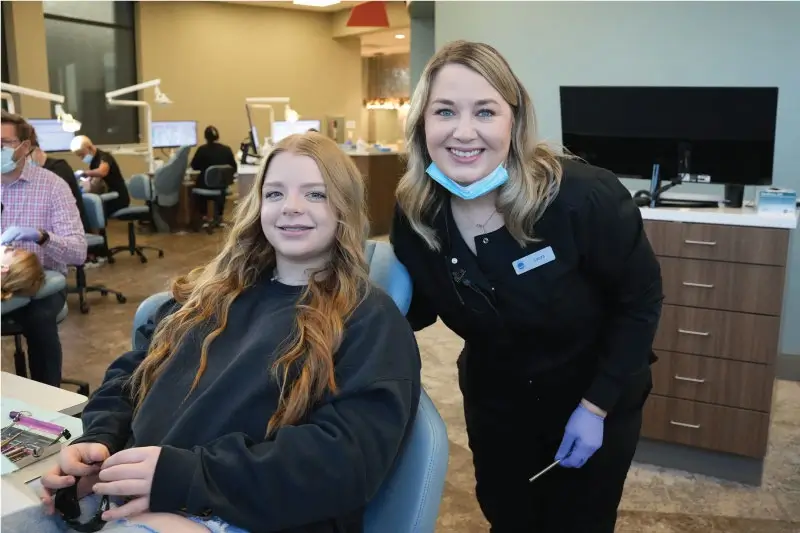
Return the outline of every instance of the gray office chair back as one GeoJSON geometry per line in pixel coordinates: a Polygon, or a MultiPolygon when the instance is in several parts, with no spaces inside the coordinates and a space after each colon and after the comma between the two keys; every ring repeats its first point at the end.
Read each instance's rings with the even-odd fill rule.
{"type": "Polygon", "coordinates": [[[151,183],[150,180],[146,174],[134,174],[127,182],[128,191],[131,198],[144,201],[150,201],[152,197],[151,183]]]}
{"type": "Polygon", "coordinates": [[[180,189],[188,164],[189,147],[185,146],[178,149],[173,157],[161,168],[156,171],[153,179],[155,191],[155,195],[158,205],[164,207],[170,207],[178,204],[180,193],[180,189]]]}
{"type": "Polygon", "coordinates": [[[233,184],[235,176],[235,169],[229,165],[211,165],[205,172],[204,180],[207,188],[214,189],[223,189],[229,187],[233,184]]]}

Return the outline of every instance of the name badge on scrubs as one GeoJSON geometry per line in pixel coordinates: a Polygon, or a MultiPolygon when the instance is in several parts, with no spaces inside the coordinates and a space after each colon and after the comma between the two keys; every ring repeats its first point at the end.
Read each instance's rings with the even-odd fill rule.
{"type": "Polygon", "coordinates": [[[548,246],[546,248],[539,250],[519,259],[515,260],[512,265],[517,275],[520,275],[534,269],[553,261],[555,257],[552,247],[548,246]]]}

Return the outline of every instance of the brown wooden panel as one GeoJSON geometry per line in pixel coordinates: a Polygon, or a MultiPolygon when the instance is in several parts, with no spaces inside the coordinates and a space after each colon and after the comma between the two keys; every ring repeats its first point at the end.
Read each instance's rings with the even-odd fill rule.
{"type": "Polygon", "coordinates": [[[685,445],[758,458],[764,457],[766,452],[769,424],[769,414],[741,409],[711,405],[692,401],[668,398],[657,395],[651,395],[645,405],[643,414],[642,437],[683,444],[685,445]]]}
{"type": "Polygon", "coordinates": [[[652,366],[654,387],[652,393],[665,396],[766,412],[770,412],[772,399],[773,371],[774,367],[760,364],[731,361],[694,355],[657,351],[659,361],[652,366]]]}
{"type": "Polygon", "coordinates": [[[645,227],[650,241],[657,255],[677,257],[780,266],[786,266],[789,238],[789,231],[785,229],[761,228],[706,224],[654,221],[645,221],[645,227]]]}
{"type": "Polygon", "coordinates": [[[665,256],[680,257],[680,246],[683,230],[682,223],[645,220],[644,225],[647,236],[656,255],[665,256]]]}
{"type": "Polygon", "coordinates": [[[654,343],[655,349],[769,364],[774,363],[778,352],[780,325],[780,318],[775,316],[758,315],[671,305],[664,305],[654,343]]]}
{"type": "Polygon", "coordinates": [[[370,221],[370,236],[379,235],[385,235],[389,233],[394,211],[396,187],[405,170],[405,162],[401,155],[395,154],[377,154],[373,155],[351,155],[365,181],[367,201],[370,221]]]}
{"type": "Polygon", "coordinates": [[[661,264],[665,298],[664,303],[694,307],[699,307],[780,316],[782,304],[784,281],[784,267],[730,263],[666,257],[658,257],[661,264]]]}

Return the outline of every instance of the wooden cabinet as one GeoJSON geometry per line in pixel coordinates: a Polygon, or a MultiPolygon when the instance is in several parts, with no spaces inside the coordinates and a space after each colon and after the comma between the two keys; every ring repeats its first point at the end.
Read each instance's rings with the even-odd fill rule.
{"type": "Polygon", "coordinates": [[[352,159],[364,178],[370,222],[370,237],[386,235],[390,232],[395,203],[395,191],[400,179],[405,171],[405,162],[404,155],[396,153],[379,153],[377,154],[351,154],[352,159]]]}
{"type": "Polygon", "coordinates": [[[645,406],[642,435],[647,438],[755,458],[763,458],[766,454],[780,325],[789,236],[789,230],[728,225],[646,220],[644,228],[661,264],[665,301],[654,345],[659,360],[653,367],[654,388],[645,406]]]}

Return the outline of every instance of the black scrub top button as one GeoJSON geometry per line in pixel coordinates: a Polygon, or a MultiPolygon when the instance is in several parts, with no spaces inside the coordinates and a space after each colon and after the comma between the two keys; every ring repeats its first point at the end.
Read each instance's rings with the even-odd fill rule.
{"type": "Polygon", "coordinates": [[[452,264],[456,264],[458,263],[458,259],[454,257],[450,259],[452,264]]]}
{"type": "Polygon", "coordinates": [[[487,237],[484,237],[482,240],[483,244],[488,244],[489,240],[487,237]]]}

